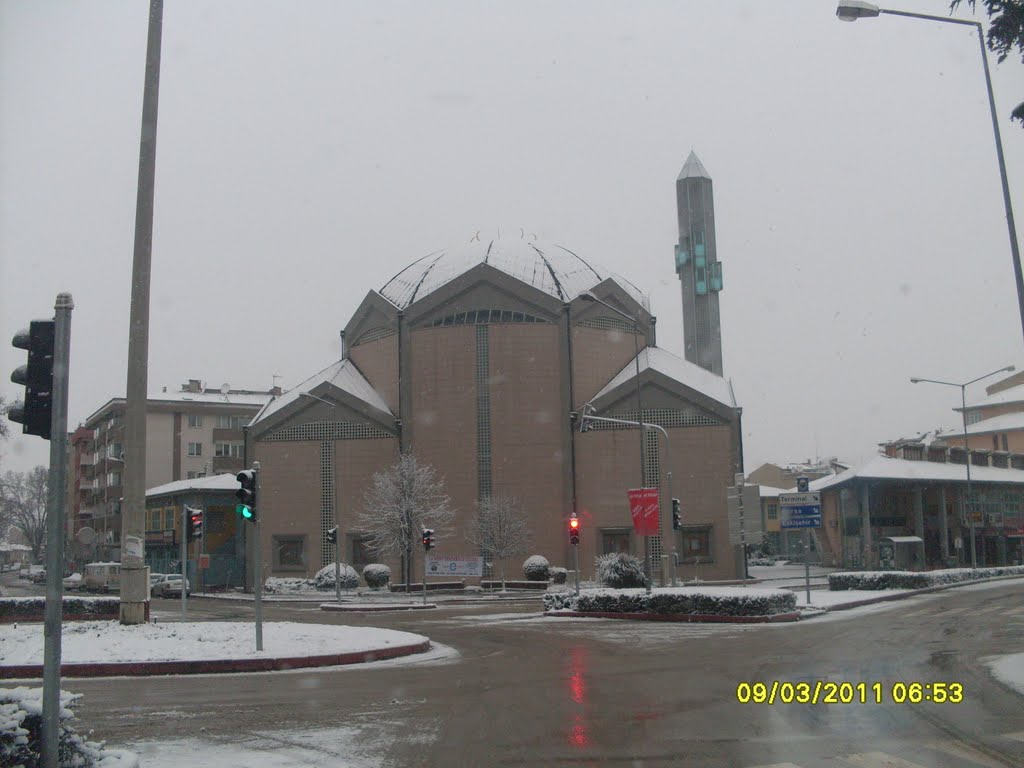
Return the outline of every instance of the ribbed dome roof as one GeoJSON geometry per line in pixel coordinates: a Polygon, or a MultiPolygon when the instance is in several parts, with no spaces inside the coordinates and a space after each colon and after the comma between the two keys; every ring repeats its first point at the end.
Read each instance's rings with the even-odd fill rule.
{"type": "Polygon", "coordinates": [[[611,277],[649,312],[648,300],[639,289],[627,280],[583,259],[563,246],[525,238],[507,239],[474,239],[470,243],[430,254],[412,263],[385,284],[379,293],[403,310],[479,264],[487,264],[517,279],[564,301],[568,301],[611,277]]]}

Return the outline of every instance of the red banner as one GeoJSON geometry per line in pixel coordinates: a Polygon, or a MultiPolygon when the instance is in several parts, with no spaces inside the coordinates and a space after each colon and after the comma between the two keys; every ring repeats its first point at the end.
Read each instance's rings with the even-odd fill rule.
{"type": "Polygon", "coordinates": [[[639,535],[656,535],[660,533],[658,524],[659,510],[659,491],[655,488],[641,488],[627,490],[633,523],[634,532],[639,535]]]}

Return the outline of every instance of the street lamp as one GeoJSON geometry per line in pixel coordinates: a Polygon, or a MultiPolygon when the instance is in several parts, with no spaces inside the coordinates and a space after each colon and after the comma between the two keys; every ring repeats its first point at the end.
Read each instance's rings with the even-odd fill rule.
{"type": "Polygon", "coordinates": [[[1004,205],[1016,285],[1022,332],[1024,332],[1024,278],[1008,183],[1004,157],[989,69],[982,25],[977,21],[886,9],[861,0],[841,0],[838,4],[836,13],[839,20],[851,22],[861,18],[870,18],[885,14],[962,25],[973,26],[977,32],[981,53],[1001,181],[1004,205]]]}
{"type": "MultiPolygon", "coordinates": [[[[338,517],[336,504],[335,511],[334,547],[335,551],[335,580],[336,602],[341,603],[340,566],[340,543],[339,539],[340,527],[340,521],[338,517]]],[[[332,409],[336,408],[336,404],[330,401],[315,395],[307,391],[300,391],[298,396],[313,399],[330,406],[332,409]]]]}
{"type": "MultiPolygon", "coordinates": [[[[638,343],[639,329],[637,320],[632,316],[612,305],[600,299],[591,291],[586,291],[579,294],[578,298],[584,301],[598,303],[628,320],[633,326],[634,348],[634,357],[636,368],[635,378],[638,415],[637,420],[640,432],[640,482],[642,488],[645,484],[644,480],[645,460],[643,414],[641,395],[639,349],[638,343]]],[[[653,569],[650,562],[651,558],[648,546],[648,538],[645,533],[644,540],[645,568],[649,583],[653,574],[653,569]]]]}
{"type": "MultiPolygon", "coordinates": [[[[966,386],[1003,372],[1011,372],[1016,369],[1012,364],[1003,368],[991,372],[967,382],[957,383],[914,377],[910,379],[911,383],[932,383],[957,387],[961,389],[962,406],[963,436],[966,466],[967,496],[964,513],[971,514],[966,511],[973,506],[973,500],[971,480],[971,461],[968,440],[965,393],[966,386]]],[[[977,559],[975,541],[975,530],[974,521],[968,517],[970,532],[971,562],[973,568],[977,568],[977,559]]]]}

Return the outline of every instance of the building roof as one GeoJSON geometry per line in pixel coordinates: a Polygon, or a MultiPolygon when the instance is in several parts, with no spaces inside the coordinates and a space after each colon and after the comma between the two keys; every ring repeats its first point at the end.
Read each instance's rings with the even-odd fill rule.
{"type": "MultiPolygon", "coordinates": [[[[267,404],[274,397],[269,393],[239,392],[231,392],[224,394],[218,391],[195,392],[181,391],[163,391],[148,394],[147,399],[147,407],[164,403],[190,403],[201,404],[205,406],[212,405],[243,406],[259,408],[267,404]]],[[[86,418],[84,423],[89,424],[116,404],[125,404],[126,398],[122,396],[112,398],[97,409],[86,418]]]]}
{"type": "Polygon", "coordinates": [[[782,489],[760,484],[759,487],[759,494],[761,498],[777,498],[780,493],[785,493],[790,492],[791,489],[782,489]]]}
{"type": "MultiPolygon", "coordinates": [[[[840,474],[818,479],[809,484],[809,491],[820,491],[856,479],[945,481],[962,482],[966,480],[966,465],[901,459],[878,455],[859,467],[848,470],[840,474]]],[[[971,482],[993,482],[1017,484],[1024,484],[1024,470],[971,466],[971,482]]]]}
{"type": "MultiPolygon", "coordinates": [[[[1006,404],[1017,403],[1024,403],[1024,384],[1020,384],[994,393],[967,405],[967,409],[971,410],[983,407],[1006,404]]],[[[953,409],[958,412],[963,409],[958,407],[953,409]]]]}
{"type": "MultiPolygon", "coordinates": [[[[735,398],[729,381],[699,366],[658,347],[647,347],[639,352],[640,372],[650,368],[711,398],[730,407],[736,407],[735,398]]],[[[593,399],[599,398],[628,381],[632,381],[636,374],[636,360],[634,357],[593,399]]]]}
{"type": "Polygon", "coordinates": [[[309,392],[321,384],[327,382],[384,413],[393,415],[386,402],[359,371],[351,360],[345,359],[332,364],[270,402],[253,418],[252,424],[259,422],[297,400],[302,392],[309,392]]]}
{"type": "Polygon", "coordinates": [[[188,492],[221,491],[236,490],[239,486],[236,475],[231,473],[217,475],[192,479],[174,481],[151,489],[146,491],[146,496],[151,497],[188,492]]]}
{"type": "Polygon", "coordinates": [[[682,168],[677,180],[688,178],[711,178],[709,174],[695,153],[692,149],[682,168]]]}
{"type": "Polygon", "coordinates": [[[649,301],[639,289],[627,280],[583,259],[563,246],[535,240],[532,235],[513,239],[480,239],[479,234],[468,244],[432,253],[412,263],[385,284],[379,293],[399,308],[404,309],[480,264],[487,264],[527,284],[564,301],[570,301],[610,277],[649,312],[649,301]]]}

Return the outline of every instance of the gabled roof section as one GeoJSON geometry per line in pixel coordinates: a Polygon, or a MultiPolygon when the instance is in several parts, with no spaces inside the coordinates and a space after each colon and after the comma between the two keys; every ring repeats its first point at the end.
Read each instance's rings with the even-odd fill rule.
{"type": "Polygon", "coordinates": [[[385,414],[393,415],[386,402],[359,371],[351,360],[344,359],[329,366],[272,401],[254,417],[250,425],[255,425],[299,399],[301,392],[308,392],[324,383],[330,384],[385,414]]]}
{"type": "MultiPolygon", "coordinates": [[[[725,379],[701,367],[658,347],[648,347],[640,351],[639,357],[641,374],[648,369],[656,371],[728,407],[737,407],[730,383],[725,379]]],[[[592,399],[596,400],[625,383],[633,380],[636,375],[636,359],[634,358],[592,399]]]]}
{"type": "MultiPolygon", "coordinates": [[[[810,491],[820,491],[858,478],[876,480],[892,480],[943,481],[966,482],[966,465],[902,459],[878,455],[859,467],[851,469],[839,474],[811,481],[809,485],[810,491]]],[[[994,467],[971,466],[971,482],[983,482],[1024,484],[1024,470],[998,468],[994,467]]]]}
{"type": "Polygon", "coordinates": [[[677,179],[678,180],[689,178],[711,178],[709,174],[696,154],[692,149],[677,179]]]}
{"type": "Polygon", "coordinates": [[[187,492],[222,491],[228,491],[237,489],[239,485],[235,474],[227,473],[206,477],[175,481],[147,490],[145,496],[150,497],[187,492]]]}
{"type": "Polygon", "coordinates": [[[482,239],[477,238],[467,244],[429,254],[405,268],[383,286],[379,294],[403,310],[478,265],[485,264],[563,301],[570,301],[583,292],[593,288],[608,278],[613,279],[648,311],[650,302],[640,289],[627,280],[597,265],[587,261],[563,246],[530,239],[482,239]]]}

